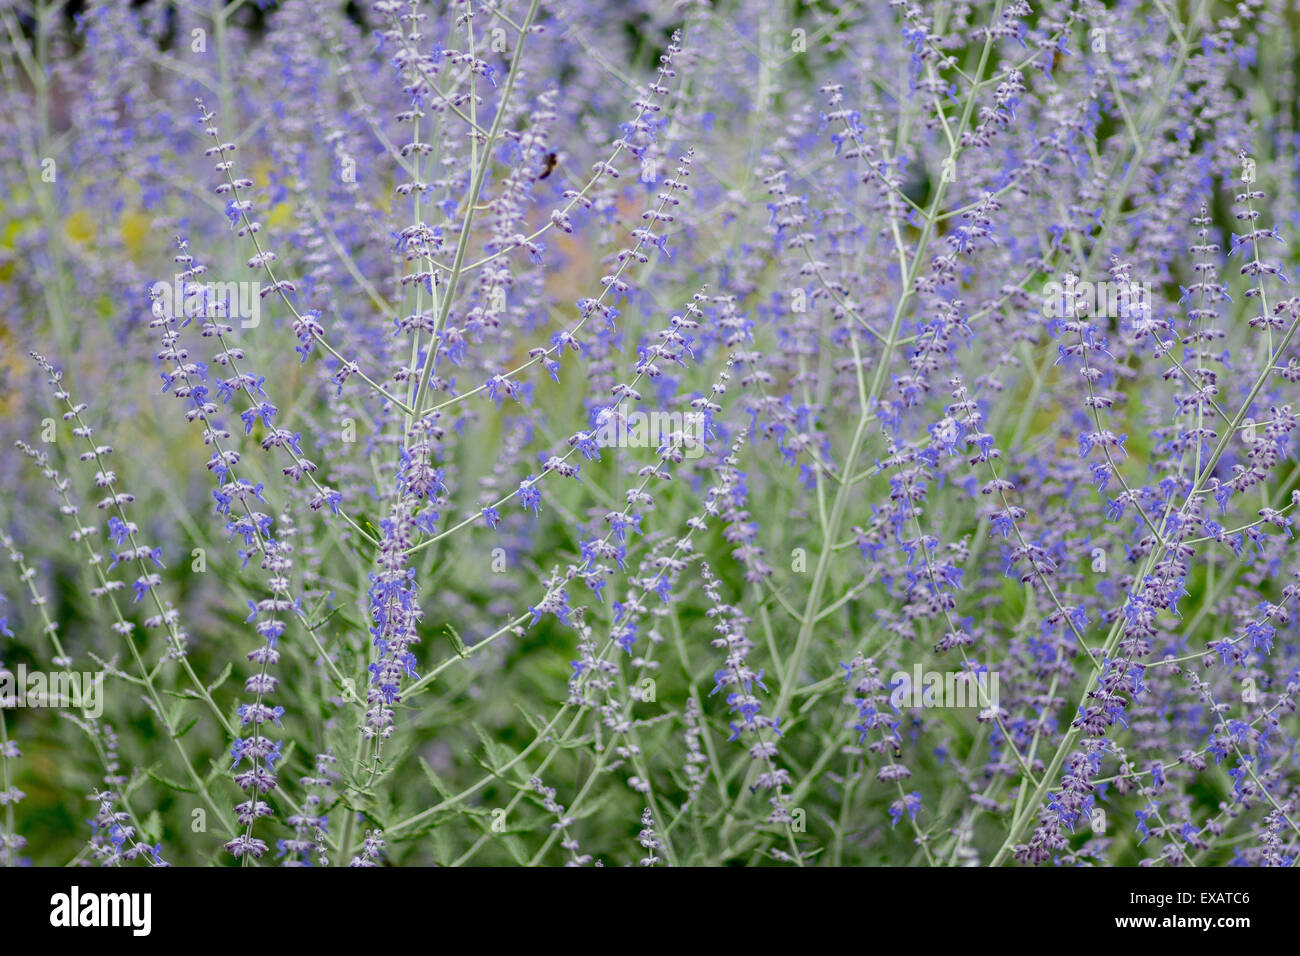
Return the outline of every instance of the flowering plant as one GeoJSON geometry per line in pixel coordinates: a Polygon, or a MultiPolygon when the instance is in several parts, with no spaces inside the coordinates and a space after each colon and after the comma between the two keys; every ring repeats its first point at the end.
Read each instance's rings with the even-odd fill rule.
{"type": "Polygon", "coordinates": [[[1291,514],[1300,499],[1293,405],[1300,380],[1300,297],[1289,295],[1297,219],[1295,13],[1281,0],[1003,0],[869,3],[544,0],[12,1],[1,4],[0,248],[0,530],[0,860],[6,864],[1077,865],[1291,865],[1297,860],[1297,650],[1290,603],[1300,590],[1291,514]],[[38,695],[25,675],[103,675],[102,708],[89,678],[38,695]]]}

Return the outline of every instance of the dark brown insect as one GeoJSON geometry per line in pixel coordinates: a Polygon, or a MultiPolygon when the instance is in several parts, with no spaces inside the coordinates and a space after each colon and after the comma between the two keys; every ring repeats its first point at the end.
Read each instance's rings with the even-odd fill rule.
{"type": "Polygon", "coordinates": [[[538,177],[539,181],[547,178],[557,165],[558,157],[556,152],[549,152],[544,159],[544,166],[543,170],[538,177]]]}

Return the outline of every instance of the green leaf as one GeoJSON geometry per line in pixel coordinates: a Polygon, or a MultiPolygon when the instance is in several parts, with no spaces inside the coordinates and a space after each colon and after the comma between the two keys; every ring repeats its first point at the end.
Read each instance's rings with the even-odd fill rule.
{"type": "Polygon", "coordinates": [[[153,810],[145,820],[141,822],[141,834],[144,839],[144,842],[151,845],[160,842],[162,831],[162,823],[160,814],[157,810],[153,810]]]}
{"type": "Polygon", "coordinates": [[[477,723],[470,724],[484,747],[488,759],[484,766],[495,772],[502,766],[511,760],[513,755],[509,748],[489,736],[477,723]]]}
{"type": "Polygon", "coordinates": [[[454,796],[454,792],[446,786],[422,755],[418,758],[421,767],[427,778],[435,790],[444,801],[454,796]]]}
{"type": "Polygon", "coordinates": [[[541,718],[528,712],[523,705],[516,702],[515,708],[536,735],[540,735],[546,731],[546,724],[541,718]]]}
{"type": "Polygon", "coordinates": [[[198,793],[197,788],[191,785],[182,784],[165,777],[151,768],[146,768],[146,774],[158,783],[169,789],[181,792],[190,793],[198,793]]]}
{"type": "Polygon", "coordinates": [[[464,659],[469,657],[470,653],[468,648],[453,625],[448,622],[445,626],[452,644],[458,656],[464,659]]]}
{"type": "Polygon", "coordinates": [[[220,674],[212,683],[208,685],[208,689],[209,693],[213,692],[218,688],[224,684],[232,672],[233,668],[233,663],[228,661],[220,674]]]}

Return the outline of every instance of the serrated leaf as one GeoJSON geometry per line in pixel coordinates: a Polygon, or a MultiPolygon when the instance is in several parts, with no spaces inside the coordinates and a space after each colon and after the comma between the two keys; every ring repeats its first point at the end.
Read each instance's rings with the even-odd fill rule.
{"type": "Polygon", "coordinates": [[[368,629],[357,619],[351,615],[340,610],[341,611],[331,612],[331,616],[337,616],[343,622],[349,625],[351,629],[360,630],[368,629]]]}
{"type": "Polygon", "coordinates": [[[528,712],[522,704],[516,703],[515,708],[534,732],[538,735],[542,734],[545,730],[546,725],[538,718],[528,712]]]}
{"type": "Polygon", "coordinates": [[[151,845],[160,842],[162,831],[162,823],[160,814],[157,810],[153,810],[145,820],[141,822],[141,829],[144,842],[151,845]]]}
{"type": "Polygon", "coordinates": [[[512,756],[509,749],[492,738],[476,723],[472,723],[471,725],[487,753],[489,760],[486,768],[496,772],[498,768],[508,762],[512,756]]]}
{"type": "Polygon", "coordinates": [[[339,608],[336,607],[332,609],[323,617],[314,624],[307,625],[308,629],[313,632],[317,630],[330,620],[333,617],[339,613],[339,608]]]}
{"type": "Polygon", "coordinates": [[[213,692],[225,683],[233,671],[233,663],[228,661],[219,676],[211,683],[207,687],[209,694],[213,692]]]}
{"type": "Polygon", "coordinates": [[[577,821],[592,817],[607,805],[613,798],[615,794],[607,790],[591,800],[585,802],[581,808],[568,815],[577,821]]]}
{"type": "Polygon", "coordinates": [[[445,625],[450,640],[458,656],[463,659],[469,657],[469,650],[457,631],[454,626],[449,623],[445,625]]]}
{"type": "Polygon", "coordinates": [[[446,800],[454,796],[454,792],[446,786],[423,756],[419,756],[419,763],[428,780],[440,797],[446,800]]]}
{"type": "Polygon", "coordinates": [[[197,789],[191,785],[184,784],[168,779],[156,771],[151,768],[146,768],[146,774],[158,783],[169,789],[186,793],[198,793],[197,789]]]}

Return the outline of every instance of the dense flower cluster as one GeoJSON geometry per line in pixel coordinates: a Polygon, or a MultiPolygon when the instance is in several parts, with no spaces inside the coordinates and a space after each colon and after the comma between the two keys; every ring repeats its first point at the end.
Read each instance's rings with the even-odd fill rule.
{"type": "Polygon", "coordinates": [[[769,0],[418,0],[35,4],[0,7],[0,307],[0,702],[0,865],[740,865],[1293,865],[1300,857],[1296,516],[1300,502],[1300,296],[1292,295],[1299,217],[1294,16],[1282,0],[774,3],[769,0]],[[66,689],[32,705],[23,674],[66,689]]]}

